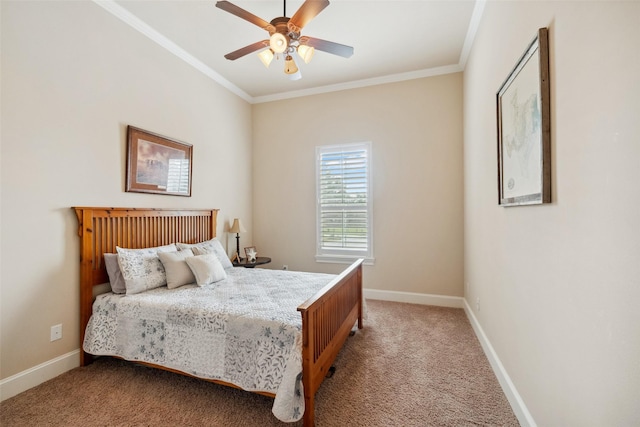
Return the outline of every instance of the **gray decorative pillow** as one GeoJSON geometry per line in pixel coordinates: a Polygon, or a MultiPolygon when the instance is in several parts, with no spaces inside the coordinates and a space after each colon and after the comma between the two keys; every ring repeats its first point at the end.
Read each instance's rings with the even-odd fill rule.
{"type": "Polygon", "coordinates": [[[223,267],[219,261],[216,255],[212,253],[212,254],[199,255],[191,257],[187,257],[185,260],[195,276],[197,284],[201,286],[219,281],[225,279],[227,275],[223,267]]]}
{"type": "Polygon", "coordinates": [[[109,281],[111,286],[112,292],[118,294],[122,294],[126,293],[125,282],[119,267],[118,260],[118,255],[113,253],[104,253],[104,257],[106,270],[109,277],[109,281]]]}
{"type": "Polygon", "coordinates": [[[177,247],[181,250],[186,249],[191,249],[195,255],[200,255],[210,253],[214,253],[217,257],[224,269],[233,268],[233,265],[230,260],[226,252],[222,246],[218,239],[215,238],[210,240],[194,244],[176,243],[177,247]]]}
{"type": "Polygon", "coordinates": [[[135,294],[166,285],[166,274],[163,266],[158,256],[158,252],[172,252],[177,250],[176,245],[172,244],[164,246],[152,248],[136,249],[127,249],[116,247],[119,265],[125,282],[126,294],[135,294]]]}
{"type": "Polygon", "coordinates": [[[158,252],[158,256],[164,267],[166,275],[167,286],[170,290],[187,284],[195,283],[196,281],[195,277],[185,260],[188,257],[193,257],[194,255],[190,249],[184,249],[184,250],[172,252],[158,252]]]}

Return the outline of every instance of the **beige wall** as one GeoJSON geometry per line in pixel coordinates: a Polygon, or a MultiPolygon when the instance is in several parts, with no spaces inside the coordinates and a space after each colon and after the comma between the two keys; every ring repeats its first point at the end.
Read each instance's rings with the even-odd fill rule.
{"type": "Polygon", "coordinates": [[[337,272],[345,266],[337,264],[323,264],[315,262],[315,147],[320,145],[372,141],[372,164],[374,241],[375,265],[365,267],[365,287],[370,289],[461,296],[463,291],[462,162],[462,75],[458,73],[448,75],[255,105],[253,109],[253,172],[254,242],[260,254],[273,257],[271,268],[282,268],[283,263],[296,270],[337,272]]]}
{"type": "Polygon", "coordinates": [[[250,231],[242,236],[241,245],[255,244],[261,254],[273,257],[272,268],[338,272],[343,266],[315,263],[315,145],[362,141],[373,142],[374,234],[375,265],[364,268],[366,288],[456,296],[464,295],[537,425],[634,425],[640,418],[636,403],[640,398],[640,313],[634,305],[640,298],[640,191],[640,120],[640,60],[637,42],[640,38],[640,2],[488,2],[465,72],[411,81],[250,106],[90,2],[2,2],[1,151],[0,379],[78,349],[78,250],[75,218],[69,207],[81,205],[196,207],[222,207],[218,231],[232,253],[236,240],[223,231],[233,217],[241,217],[250,231]],[[503,208],[496,205],[496,158],[495,93],[538,28],[549,26],[551,43],[553,204],[533,207],[503,208]],[[193,198],[124,193],[125,129],[128,123],[194,144],[193,198]],[[64,325],[64,339],[49,343],[49,327],[60,322],[64,325]]]}
{"type": "MultiPolygon", "coordinates": [[[[71,206],[112,206],[221,208],[218,232],[225,242],[228,236],[223,230],[235,215],[251,222],[251,150],[251,107],[92,2],[2,2],[2,43],[1,250],[1,378],[5,378],[78,348],[78,275],[79,263],[77,225],[71,206]],[[192,198],[124,193],[125,136],[128,123],[193,144],[194,156],[192,198]],[[50,325],[63,323],[63,340],[49,342],[50,325]]],[[[234,239],[229,239],[230,249],[234,248],[234,239]]]]}
{"type": "Polygon", "coordinates": [[[640,54],[640,2],[497,2],[489,1],[486,8],[464,75],[465,276],[466,298],[536,423],[541,426],[631,426],[640,422],[640,309],[640,187],[640,54]],[[553,203],[545,206],[505,208],[497,206],[495,93],[540,26],[550,28],[551,62],[552,157],[553,203]],[[480,311],[474,307],[480,297],[480,311]]]}

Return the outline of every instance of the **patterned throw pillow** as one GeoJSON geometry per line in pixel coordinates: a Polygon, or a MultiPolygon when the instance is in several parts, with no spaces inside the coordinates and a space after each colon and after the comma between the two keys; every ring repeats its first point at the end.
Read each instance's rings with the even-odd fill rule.
{"type": "Polygon", "coordinates": [[[216,255],[212,253],[213,254],[207,254],[188,257],[185,260],[188,265],[191,269],[196,279],[197,285],[202,286],[225,279],[227,275],[216,255]]]}
{"type": "Polygon", "coordinates": [[[224,269],[233,268],[233,265],[230,260],[226,252],[222,246],[218,239],[215,238],[210,240],[194,244],[176,243],[177,247],[181,250],[186,249],[191,249],[195,255],[201,255],[209,253],[214,253],[218,259],[224,269]]]}
{"type": "Polygon", "coordinates": [[[135,294],[166,285],[166,276],[164,268],[158,256],[158,252],[172,252],[177,250],[176,245],[172,244],[164,246],[152,248],[136,249],[127,249],[116,247],[120,269],[125,280],[126,294],[135,294]]]}

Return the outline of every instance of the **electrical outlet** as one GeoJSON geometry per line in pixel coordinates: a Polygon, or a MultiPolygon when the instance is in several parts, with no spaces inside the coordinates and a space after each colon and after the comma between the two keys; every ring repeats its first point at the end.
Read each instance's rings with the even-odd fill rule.
{"type": "Polygon", "coordinates": [[[480,311],[480,297],[477,297],[476,302],[476,310],[479,311],[480,311]]]}
{"type": "Polygon", "coordinates": [[[288,270],[288,265],[284,264],[286,265],[283,265],[283,270],[288,270]]]}
{"type": "Polygon", "coordinates": [[[62,338],[62,324],[58,324],[58,325],[51,326],[50,337],[50,341],[53,341],[58,340],[62,338]]]}

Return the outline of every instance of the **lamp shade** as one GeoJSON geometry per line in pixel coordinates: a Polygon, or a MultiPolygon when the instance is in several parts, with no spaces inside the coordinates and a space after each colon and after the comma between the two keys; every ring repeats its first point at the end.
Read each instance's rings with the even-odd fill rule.
{"type": "Polygon", "coordinates": [[[268,68],[274,57],[274,55],[271,49],[266,49],[261,52],[258,55],[263,64],[268,68]]]}
{"type": "Polygon", "coordinates": [[[283,53],[287,49],[288,45],[288,41],[284,34],[275,32],[270,38],[270,46],[271,50],[275,53],[283,53]]]}
{"type": "Polygon", "coordinates": [[[299,55],[307,65],[310,62],[315,52],[315,48],[307,45],[299,45],[297,49],[297,51],[299,55]]]}
{"type": "Polygon", "coordinates": [[[287,74],[294,74],[298,72],[298,68],[295,62],[291,56],[287,55],[285,59],[285,67],[284,72],[287,74]]]}
{"type": "Polygon", "coordinates": [[[246,232],[246,230],[243,226],[240,220],[241,219],[235,218],[231,227],[229,230],[229,232],[234,233],[246,232]]]}

